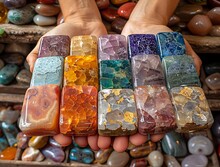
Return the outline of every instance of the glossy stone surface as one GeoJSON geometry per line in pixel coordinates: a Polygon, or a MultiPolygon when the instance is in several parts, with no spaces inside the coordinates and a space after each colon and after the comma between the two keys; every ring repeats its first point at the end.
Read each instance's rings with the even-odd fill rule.
{"type": "Polygon", "coordinates": [[[195,136],[189,139],[188,144],[188,149],[191,154],[199,154],[208,156],[209,155],[213,152],[214,148],[212,141],[208,138],[204,136],[200,135],[196,136],[195,136]]]}
{"type": "Polygon", "coordinates": [[[34,23],[39,26],[50,26],[54,25],[57,21],[56,17],[52,16],[45,16],[39,15],[35,15],[33,19],[34,23]]]}
{"type": "Polygon", "coordinates": [[[65,154],[63,150],[61,149],[63,148],[55,147],[49,145],[45,147],[41,150],[42,153],[45,157],[46,158],[51,160],[55,162],[62,162],[65,158],[65,154]]]}
{"type": "Polygon", "coordinates": [[[207,77],[206,76],[205,82],[210,89],[212,90],[216,90],[220,89],[220,73],[216,73],[212,74],[207,77]]]}
{"type": "Polygon", "coordinates": [[[162,33],[158,33],[156,36],[158,48],[161,59],[162,59],[167,56],[178,55],[182,55],[186,53],[186,50],[184,40],[182,34],[181,34],[177,32],[160,32],[162,33]]]}
{"type": "Polygon", "coordinates": [[[168,155],[164,155],[164,163],[165,163],[167,167],[181,167],[179,163],[174,156],[168,155]]]}
{"type": "Polygon", "coordinates": [[[53,16],[57,15],[60,11],[60,7],[53,5],[42,4],[38,4],[37,6],[36,4],[35,10],[39,15],[46,16],[53,16]]]}
{"type": "Polygon", "coordinates": [[[75,36],[71,38],[71,44],[70,51],[70,55],[81,56],[95,55],[96,57],[97,53],[97,38],[95,36],[89,35],[85,35],[83,36],[75,36]]]}
{"type": "Polygon", "coordinates": [[[202,155],[189,155],[183,159],[182,164],[181,162],[182,167],[190,167],[188,166],[193,167],[193,166],[200,167],[206,167],[208,164],[208,158],[206,156],[202,155]]]}
{"type": "Polygon", "coordinates": [[[136,148],[131,149],[129,153],[130,153],[130,155],[134,158],[138,158],[147,156],[149,153],[155,150],[156,150],[156,143],[150,141],[146,142],[146,143],[139,146],[134,147],[136,148]]]}
{"type": "Polygon", "coordinates": [[[210,75],[214,73],[220,73],[220,62],[214,61],[216,62],[212,62],[205,65],[205,71],[207,75],[210,75]]]}
{"type": "Polygon", "coordinates": [[[22,65],[24,61],[25,57],[19,53],[6,53],[2,55],[1,56],[5,63],[8,63],[18,65],[22,65]]]}
{"type": "Polygon", "coordinates": [[[169,27],[175,26],[179,24],[180,22],[180,18],[178,16],[174,15],[170,17],[168,24],[169,27]]]}
{"type": "Polygon", "coordinates": [[[96,0],[97,7],[100,9],[104,9],[109,7],[110,3],[109,0],[96,0]]]}
{"type": "Polygon", "coordinates": [[[136,56],[136,55],[153,54],[157,54],[157,45],[155,35],[151,34],[131,34],[133,35],[129,35],[127,41],[128,39],[128,46],[129,56],[130,58],[136,56]]]}
{"type": "Polygon", "coordinates": [[[38,58],[35,63],[30,86],[38,86],[52,84],[62,87],[63,77],[64,59],[63,57],[59,56],[51,56],[53,57],[48,57],[38,58]]]}
{"type": "Polygon", "coordinates": [[[16,80],[19,84],[24,85],[30,85],[32,73],[28,70],[24,69],[23,69],[17,74],[16,79],[16,80]]]}
{"type": "Polygon", "coordinates": [[[135,98],[138,116],[138,130],[140,134],[146,135],[151,134],[155,134],[167,132],[176,128],[175,118],[175,114],[174,109],[171,102],[170,97],[167,90],[165,86],[155,85],[149,85],[147,86],[140,86],[136,88],[135,89],[135,98]]]}
{"type": "MultiPolygon", "coordinates": [[[[50,137],[49,140],[48,144],[54,147],[58,147],[62,148],[62,146],[52,137],[50,137]]],[[[59,135],[59,134],[58,133],[58,135],[59,135]]],[[[56,136],[56,135],[55,134],[55,136],[56,136]]],[[[71,141],[71,143],[72,143],[72,142],[71,141]]]]}
{"type": "Polygon", "coordinates": [[[4,0],[4,5],[9,9],[19,8],[25,6],[26,4],[26,0],[4,0]]]}
{"type": "Polygon", "coordinates": [[[125,88],[126,89],[131,89],[133,88],[132,81],[131,68],[130,61],[128,60],[102,60],[100,63],[100,76],[99,74],[100,80],[100,90],[107,89],[121,89],[125,88]]]}
{"type": "Polygon", "coordinates": [[[40,151],[41,150],[36,149],[32,147],[27,147],[29,148],[26,148],[22,154],[21,160],[24,161],[34,161],[39,162],[44,160],[44,156],[43,155],[40,151]]]}
{"type": "Polygon", "coordinates": [[[17,25],[21,25],[30,23],[35,15],[35,13],[34,9],[36,5],[31,3],[21,8],[17,9],[13,9],[9,10],[7,17],[10,22],[17,25]]]}
{"type": "Polygon", "coordinates": [[[113,151],[113,148],[110,148],[106,149],[100,149],[100,150],[96,152],[95,157],[95,162],[102,164],[104,164],[108,159],[110,155],[113,151]]]}
{"type": "Polygon", "coordinates": [[[115,20],[115,19],[119,17],[118,12],[117,14],[117,9],[115,8],[110,7],[101,11],[101,16],[107,21],[111,22],[115,20]]]}
{"type": "Polygon", "coordinates": [[[210,32],[212,25],[212,24],[208,16],[204,15],[196,15],[189,21],[191,22],[188,22],[187,26],[189,30],[192,34],[201,36],[205,36],[210,32]]]}
{"type": "Polygon", "coordinates": [[[0,160],[14,160],[15,158],[16,153],[17,149],[18,148],[12,147],[7,147],[7,148],[3,150],[0,154],[0,160]]]}
{"type": "Polygon", "coordinates": [[[18,127],[17,129],[16,125],[12,124],[9,124],[5,122],[1,122],[1,128],[3,132],[3,133],[5,136],[7,140],[9,145],[11,146],[15,146],[17,144],[17,140],[16,137],[18,133],[18,127]]]}
{"type": "Polygon", "coordinates": [[[0,3],[0,12],[1,10],[0,17],[0,23],[5,23],[7,16],[8,11],[6,7],[5,7],[3,3],[0,3]]]}
{"type": "Polygon", "coordinates": [[[28,146],[31,147],[35,148],[36,149],[40,149],[44,147],[47,143],[49,138],[48,136],[35,136],[31,137],[28,143],[28,146]]]}
{"type": "Polygon", "coordinates": [[[171,155],[175,157],[182,157],[186,156],[187,152],[187,146],[185,140],[182,135],[174,131],[171,132],[167,133],[166,133],[162,140],[162,148],[165,153],[169,155],[171,155]]]}
{"type": "Polygon", "coordinates": [[[137,129],[137,116],[134,98],[134,95],[133,90],[129,89],[104,89],[99,92],[98,101],[98,127],[99,135],[108,136],[116,136],[131,135],[136,133],[137,129]]]}
{"type": "Polygon", "coordinates": [[[121,33],[127,21],[127,20],[120,17],[116,18],[111,24],[111,30],[119,34],[121,33]]]}
{"type": "Polygon", "coordinates": [[[201,86],[200,80],[196,70],[196,68],[194,64],[194,61],[191,56],[185,55],[177,56],[173,55],[175,56],[168,56],[163,58],[162,63],[163,68],[165,73],[166,78],[167,88],[170,89],[174,87],[181,86],[201,86]]]}
{"type": "Polygon", "coordinates": [[[53,135],[58,133],[59,131],[58,118],[59,120],[59,109],[60,99],[59,101],[60,95],[60,87],[56,85],[45,85],[43,86],[34,86],[29,88],[26,92],[24,100],[23,107],[21,112],[21,116],[19,126],[22,131],[26,134],[31,135],[53,135]]]}
{"type": "Polygon", "coordinates": [[[209,5],[211,5],[213,7],[220,7],[220,3],[219,0],[208,0],[209,5]]]}
{"type": "Polygon", "coordinates": [[[64,134],[71,134],[77,136],[85,136],[92,135],[96,134],[97,130],[97,89],[93,86],[65,86],[62,91],[61,101],[60,118],[60,132],[64,134]]]}
{"type": "Polygon", "coordinates": [[[164,85],[165,87],[165,78],[161,64],[160,57],[157,55],[138,55],[131,58],[132,71],[133,83],[134,87],[140,86],[153,85],[164,85]]]}
{"type": "Polygon", "coordinates": [[[20,111],[16,110],[8,109],[4,110],[1,110],[0,113],[0,121],[5,122],[9,124],[12,124],[16,122],[20,115],[20,111]]]}
{"type": "Polygon", "coordinates": [[[122,35],[116,34],[111,34],[109,35],[104,35],[100,36],[98,41],[98,45],[99,53],[98,51],[99,60],[113,60],[128,59],[127,48],[127,46],[126,37],[122,35]]]}
{"type": "Polygon", "coordinates": [[[164,159],[163,155],[160,151],[156,150],[154,151],[153,151],[149,154],[147,159],[148,159],[149,164],[154,167],[161,167],[163,164],[164,159]]]}
{"type": "Polygon", "coordinates": [[[17,135],[16,140],[17,138],[17,147],[23,149],[24,149],[28,147],[28,143],[30,138],[28,136],[21,132],[20,131],[17,135]]]}
{"type": "Polygon", "coordinates": [[[137,159],[133,159],[130,164],[130,167],[143,167],[147,166],[148,163],[147,158],[141,158],[137,159]]]}
{"type": "Polygon", "coordinates": [[[122,167],[127,165],[125,164],[127,164],[129,160],[129,156],[127,152],[123,152],[119,153],[120,152],[113,151],[110,156],[107,162],[107,165],[115,167],[116,166],[122,167]]]}
{"type": "Polygon", "coordinates": [[[217,138],[220,138],[220,115],[216,115],[214,118],[214,122],[211,128],[213,136],[217,138]]]}
{"type": "Polygon", "coordinates": [[[118,8],[118,15],[126,19],[129,19],[130,15],[134,8],[136,4],[137,3],[132,2],[128,2],[122,5],[118,8]]]}
{"type": "Polygon", "coordinates": [[[129,1],[130,0],[111,0],[111,3],[115,5],[120,5],[129,1]]]}
{"type": "Polygon", "coordinates": [[[177,129],[178,132],[185,132],[196,131],[204,129],[210,128],[213,122],[213,118],[207,101],[202,88],[198,87],[175,87],[170,90],[170,91],[172,98],[172,102],[176,110],[176,123],[178,128],[177,129]]]}
{"type": "Polygon", "coordinates": [[[91,149],[87,148],[83,148],[75,147],[71,149],[70,152],[69,156],[70,160],[79,162],[88,164],[92,163],[94,159],[94,155],[91,149]]]}
{"type": "Polygon", "coordinates": [[[17,73],[18,73],[19,67],[16,65],[12,64],[8,64],[4,66],[0,71],[0,84],[4,84],[5,85],[9,84],[14,80],[17,73]]]}
{"type": "Polygon", "coordinates": [[[219,20],[220,14],[220,7],[216,7],[212,9],[207,13],[207,15],[210,19],[213,25],[220,25],[220,18],[219,20]]]}
{"type": "Polygon", "coordinates": [[[220,37],[220,25],[215,25],[217,26],[212,26],[211,31],[210,29],[209,35],[212,36],[220,37]]]}
{"type": "Polygon", "coordinates": [[[8,143],[6,138],[4,137],[6,136],[1,136],[0,139],[0,152],[1,152],[8,147],[8,143]]]}
{"type": "Polygon", "coordinates": [[[43,57],[58,56],[62,56],[64,57],[69,55],[70,51],[70,40],[69,36],[63,35],[54,35],[50,36],[46,36],[42,37],[40,45],[39,53],[38,54],[38,58],[43,57]]]}
{"type": "Polygon", "coordinates": [[[6,53],[10,53],[10,54],[14,53],[15,55],[18,54],[20,58],[22,56],[20,55],[27,56],[31,50],[32,49],[30,44],[26,43],[20,43],[14,42],[12,43],[8,43],[5,47],[4,52],[6,53]]]}
{"type": "Polygon", "coordinates": [[[61,134],[58,134],[54,136],[53,137],[53,138],[57,144],[61,146],[61,147],[65,147],[70,145],[72,142],[72,137],[70,136],[64,135],[60,133],[61,134]]]}

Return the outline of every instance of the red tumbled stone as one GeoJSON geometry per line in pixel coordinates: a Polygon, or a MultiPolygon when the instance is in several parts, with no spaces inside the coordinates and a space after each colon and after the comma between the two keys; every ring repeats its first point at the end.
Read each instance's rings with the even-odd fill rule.
{"type": "Polygon", "coordinates": [[[118,11],[118,15],[126,19],[129,19],[130,15],[134,8],[136,4],[137,3],[131,2],[127,2],[129,3],[126,3],[119,7],[118,11]]]}
{"type": "Polygon", "coordinates": [[[102,11],[101,12],[102,17],[106,20],[110,22],[114,21],[115,19],[119,17],[118,12],[117,14],[117,9],[113,8],[108,8],[102,11]]]}

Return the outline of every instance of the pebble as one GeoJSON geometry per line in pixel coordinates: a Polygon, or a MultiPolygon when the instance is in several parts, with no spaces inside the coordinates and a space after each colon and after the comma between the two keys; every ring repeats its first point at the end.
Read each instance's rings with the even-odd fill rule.
{"type": "Polygon", "coordinates": [[[99,9],[104,9],[108,8],[110,4],[109,0],[96,0],[96,3],[99,9]]]}
{"type": "Polygon", "coordinates": [[[148,163],[146,156],[145,158],[133,159],[130,164],[130,167],[146,167],[148,163]]]}
{"type": "Polygon", "coordinates": [[[24,60],[25,58],[22,54],[18,53],[4,53],[6,54],[2,55],[2,59],[3,59],[5,63],[19,65],[17,66],[23,65],[24,60]]]}
{"type": "Polygon", "coordinates": [[[7,148],[3,150],[0,154],[0,160],[14,160],[15,159],[16,151],[17,153],[17,148],[13,147],[7,147],[7,148]]]}
{"type": "Polygon", "coordinates": [[[53,137],[50,137],[49,140],[49,144],[54,147],[57,147],[62,148],[62,147],[56,140],[55,141],[53,137]]]}
{"type": "Polygon", "coordinates": [[[123,167],[128,163],[130,158],[127,152],[123,152],[119,153],[120,152],[113,151],[108,159],[107,164],[107,165],[115,167],[115,166],[119,167],[123,167]]]}
{"type": "Polygon", "coordinates": [[[178,16],[174,15],[170,17],[168,24],[169,27],[177,25],[180,23],[180,18],[178,16]]]}
{"type": "Polygon", "coordinates": [[[118,12],[117,14],[117,9],[109,7],[109,8],[102,10],[101,13],[102,17],[107,21],[111,22],[115,20],[115,19],[119,17],[118,12]]]}
{"type": "Polygon", "coordinates": [[[5,48],[4,52],[7,53],[18,53],[24,55],[22,56],[27,56],[31,50],[31,45],[27,43],[10,43],[6,45],[5,48]]]}
{"type": "Polygon", "coordinates": [[[43,16],[39,15],[35,15],[33,19],[34,23],[40,26],[47,26],[54,25],[57,21],[56,17],[50,16],[52,17],[43,16]]]}
{"type": "Polygon", "coordinates": [[[32,73],[28,70],[27,69],[23,69],[17,74],[16,78],[17,82],[22,85],[30,85],[32,73]]]}
{"type": "Polygon", "coordinates": [[[183,159],[182,164],[181,162],[182,167],[207,167],[208,162],[208,158],[206,156],[202,155],[189,155],[183,159]]]}
{"type": "Polygon", "coordinates": [[[10,83],[14,80],[17,73],[19,69],[20,68],[16,65],[12,64],[8,64],[4,66],[0,71],[0,84],[2,84],[6,85],[10,83]]]}
{"type": "Polygon", "coordinates": [[[61,162],[63,161],[65,157],[65,153],[64,152],[61,148],[57,147],[54,147],[49,145],[45,147],[41,150],[43,155],[48,159],[49,159],[55,162],[61,162]]]}
{"type": "Polygon", "coordinates": [[[210,29],[209,35],[212,36],[220,37],[220,25],[215,25],[217,26],[212,26],[211,31],[210,29]]]}
{"type": "Polygon", "coordinates": [[[216,115],[214,118],[214,122],[211,128],[212,133],[215,138],[220,138],[220,115],[216,115]]]}
{"type": "Polygon", "coordinates": [[[220,88],[220,73],[216,73],[212,74],[207,77],[206,76],[205,82],[210,89],[213,90],[219,90],[220,88]]]}
{"type": "Polygon", "coordinates": [[[21,160],[24,161],[33,161],[40,162],[44,160],[44,156],[43,155],[40,151],[41,150],[36,149],[32,147],[27,147],[29,148],[26,148],[22,154],[21,160]]]}
{"type": "Polygon", "coordinates": [[[12,9],[24,7],[26,4],[26,0],[4,0],[4,4],[8,9],[12,9]]]}
{"type": "Polygon", "coordinates": [[[28,142],[30,138],[25,134],[21,132],[20,131],[17,135],[16,140],[17,138],[17,144],[18,148],[24,149],[28,147],[28,142]]]}
{"type": "Polygon", "coordinates": [[[5,122],[9,124],[11,124],[15,123],[20,115],[20,111],[16,110],[6,109],[7,110],[2,110],[0,113],[0,121],[5,122]]]}
{"type": "Polygon", "coordinates": [[[93,151],[89,148],[80,148],[76,146],[77,147],[72,148],[70,151],[70,152],[69,156],[70,160],[79,162],[89,164],[93,162],[94,160],[94,156],[93,151]]]}
{"type": "Polygon", "coordinates": [[[163,165],[164,157],[163,159],[163,155],[160,151],[154,150],[156,151],[153,151],[149,154],[147,159],[148,159],[149,164],[153,167],[161,167],[163,165]]]}
{"type": "Polygon", "coordinates": [[[164,161],[167,167],[181,167],[179,163],[174,156],[166,155],[164,155],[164,161]]]}
{"type": "Polygon", "coordinates": [[[111,148],[107,148],[109,149],[100,149],[100,150],[96,152],[95,157],[96,162],[102,164],[104,164],[108,159],[110,155],[113,151],[113,149],[111,148]]]}
{"type": "Polygon", "coordinates": [[[136,5],[136,3],[132,2],[128,2],[122,5],[118,8],[118,15],[126,19],[129,19],[131,13],[136,5]]]}
{"type": "Polygon", "coordinates": [[[111,27],[112,31],[113,31],[119,34],[121,33],[127,21],[128,20],[118,17],[120,18],[116,18],[111,24],[111,27]]]}
{"type": "Polygon", "coordinates": [[[36,4],[35,10],[39,15],[46,16],[53,16],[57,15],[60,11],[60,7],[53,5],[42,4],[38,4],[37,6],[36,4]]]}
{"type": "Polygon", "coordinates": [[[49,138],[47,137],[49,136],[35,136],[31,137],[31,138],[28,143],[28,146],[31,147],[36,148],[34,149],[39,149],[44,147],[47,143],[49,138]]]}
{"type": "Polygon", "coordinates": [[[220,25],[220,18],[219,20],[220,16],[220,7],[216,7],[212,9],[207,13],[207,15],[210,19],[214,26],[215,25],[220,25]]]}

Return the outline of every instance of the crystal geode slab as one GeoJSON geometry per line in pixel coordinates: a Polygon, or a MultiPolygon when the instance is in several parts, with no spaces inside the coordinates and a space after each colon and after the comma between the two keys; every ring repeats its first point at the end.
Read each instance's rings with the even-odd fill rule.
{"type": "Polygon", "coordinates": [[[138,55],[131,58],[133,82],[134,87],[140,86],[153,85],[164,85],[165,87],[165,79],[163,71],[161,64],[160,57],[157,55],[138,55]]]}
{"type": "Polygon", "coordinates": [[[100,91],[98,97],[98,129],[99,135],[108,136],[118,136],[131,135],[136,133],[137,129],[137,116],[134,98],[134,94],[133,90],[129,89],[106,89],[100,91]]]}
{"type": "Polygon", "coordinates": [[[129,58],[133,57],[137,55],[148,54],[157,54],[157,45],[155,35],[151,34],[133,34],[128,36],[128,46],[129,58]]]}
{"type": "Polygon", "coordinates": [[[86,35],[82,36],[75,36],[71,38],[71,44],[70,51],[70,55],[86,56],[89,55],[97,55],[97,38],[95,36],[89,35],[86,35]]]}
{"type": "Polygon", "coordinates": [[[98,73],[98,64],[97,57],[92,55],[90,56],[68,56],[65,58],[64,71],[64,86],[71,86],[75,85],[88,86],[94,86],[98,89],[99,88],[98,73]]]}
{"type": "Polygon", "coordinates": [[[31,82],[30,86],[37,86],[51,84],[55,84],[60,86],[61,87],[62,87],[63,77],[64,59],[63,57],[59,56],[51,56],[53,57],[48,57],[38,58],[35,63],[34,68],[34,70],[32,75],[31,82]]]}
{"type": "Polygon", "coordinates": [[[99,50],[98,54],[99,56],[99,60],[113,60],[128,59],[127,46],[126,37],[122,35],[114,34],[110,34],[112,35],[104,35],[99,37],[99,42],[98,40],[99,46],[98,44],[99,50]]]}
{"type": "Polygon", "coordinates": [[[177,32],[160,32],[162,33],[158,33],[156,36],[158,48],[161,59],[162,59],[167,56],[177,55],[181,55],[186,54],[186,50],[184,40],[182,34],[177,32]]]}
{"type": "Polygon", "coordinates": [[[39,53],[38,54],[38,58],[44,57],[57,56],[62,56],[64,57],[69,55],[70,53],[70,40],[69,36],[63,35],[54,35],[50,36],[46,36],[42,37],[40,45],[39,53]]]}
{"type": "Polygon", "coordinates": [[[100,90],[105,89],[120,89],[124,88],[131,89],[133,88],[132,82],[132,78],[130,61],[128,60],[102,60],[100,63],[100,90]]]}
{"type": "Polygon", "coordinates": [[[146,86],[140,86],[136,88],[135,89],[135,98],[138,116],[138,127],[139,133],[144,135],[151,134],[165,133],[169,131],[174,130],[176,127],[175,118],[175,114],[170,97],[167,90],[165,86],[155,85],[150,85],[146,86]]]}
{"type": "Polygon", "coordinates": [[[167,88],[170,89],[174,87],[183,86],[201,86],[200,80],[195,67],[194,62],[191,56],[186,55],[182,55],[180,56],[168,56],[163,58],[162,62],[162,66],[163,66],[166,78],[167,88]]]}
{"type": "Polygon", "coordinates": [[[63,88],[61,100],[60,119],[60,132],[64,134],[69,134],[76,136],[86,136],[93,135],[97,133],[97,97],[98,93],[96,88],[93,86],[66,86],[63,88]]]}
{"type": "Polygon", "coordinates": [[[50,135],[54,135],[59,133],[59,116],[60,94],[60,87],[57,85],[45,85],[43,86],[34,86],[29,88],[26,92],[22,109],[21,114],[19,126],[22,132],[28,135],[33,136],[50,135]]]}
{"type": "Polygon", "coordinates": [[[207,101],[202,88],[198,87],[189,86],[187,87],[176,87],[171,89],[170,91],[172,98],[172,102],[174,106],[176,111],[176,115],[177,131],[179,132],[186,133],[210,128],[213,123],[213,117],[211,112],[207,101]]]}

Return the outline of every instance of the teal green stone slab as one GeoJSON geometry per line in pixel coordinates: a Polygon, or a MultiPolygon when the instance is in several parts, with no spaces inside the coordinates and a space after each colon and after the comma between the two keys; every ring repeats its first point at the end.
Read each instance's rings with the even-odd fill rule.
{"type": "Polygon", "coordinates": [[[104,60],[100,62],[100,90],[107,89],[131,89],[133,88],[132,84],[132,80],[131,65],[129,60],[104,60]]]}
{"type": "Polygon", "coordinates": [[[3,129],[3,134],[4,134],[10,146],[15,146],[17,144],[17,140],[16,138],[18,133],[18,129],[15,124],[9,124],[5,122],[2,122],[1,125],[2,131],[3,129]]]}
{"type": "Polygon", "coordinates": [[[64,62],[64,58],[60,56],[50,56],[52,57],[48,57],[38,58],[36,62],[35,63],[34,70],[32,75],[31,84],[29,85],[34,86],[38,86],[50,84],[55,84],[61,87],[62,87],[63,75],[64,62]]]}
{"type": "Polygon", "coordinates": [[[17,73],[18,73],[19,69],[20,68],[16,65],[12,64],[8,64],[4,66],[0,71],[0,84],[6,85],[11,83],[15,78],[17,73]]]}

